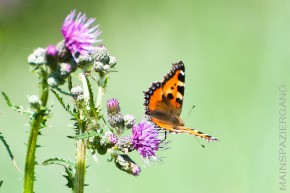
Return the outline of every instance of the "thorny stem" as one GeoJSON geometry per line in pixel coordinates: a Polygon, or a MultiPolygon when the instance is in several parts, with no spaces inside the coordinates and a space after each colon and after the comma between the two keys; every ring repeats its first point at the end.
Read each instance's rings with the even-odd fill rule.
{"type": "Polygon", "coordinates": [[[38,109],[36,113],[35,113],[31,122],[31,126],[29,136],[26,155],[24,177],[24,188],[23,192],[26,193],[33,193],[33,189],[35,178],[35,155],[36,151],[37,139],[39,132],[39,130],[43,121],[45,116],[46,110],[43,110],[46,108],[49,92],[47,81],[47,73],[45,70],[41,70],[40,73],[41,80],[40,85],[40,99],[42,103],[42,108],[38,109]]]}
{"type": "MultiPolygon", "coordinates": [[[[79,139],[76,143],[76,173],[74,187],[74,193],[83,193],[84,191],[85,179],[86,167],[86,163],[87,143],[86,139],[79,139]]],[[[98,84],[99,85],[97,102],[96,103],[96,108],[100,107],[105,88],[105,74],[101,73],[100,74],[100,78],[98,84]]],[[[85,103],[86,101],[87,106],[89,105],[90,95],[87,80],[84,73],[80,73],[79,75],[83,85],[84,97],[85,103]]],[[[87,129],[83,127],[83,121],[82,123],[83,118],[82,111],[81,111],[78,123],[78,130],[80,135],[84,133],[87,129]]]]}
{"type": "MultiPolygon", "coordinates": [[[[78,139],[76,143],[76,172],[74,186],[74,193],[83,193],[84,191],[85,180],[86,166],[86,152],[87,148],[86,139],[78,139]]],[[[86,77],[84,73],[80,73],[79,75],[83,85],[84,97],[85,103],[86,101],[86,106],[89,107],[89,103],[90,95],[86,77]]],[[[78,130],[80,135],[84,133],[85,131],[82,120],[84,119],[82,111],[81,111],[79,116],[78,126],[78,130]]]]}
{"type": "MultiPolygon", "coordinates": [[[[76,157],[76,170],[75,183],[75,187],[74,192],[77,193],[83,193],[84,191],[85,180],[86,166],[86,152],[87,148],[86,139],[78,139],[77,143],[76,144],[77,148],[76,157]]],[[[78,129],[82,130],[81,128],[78,129]]]]}

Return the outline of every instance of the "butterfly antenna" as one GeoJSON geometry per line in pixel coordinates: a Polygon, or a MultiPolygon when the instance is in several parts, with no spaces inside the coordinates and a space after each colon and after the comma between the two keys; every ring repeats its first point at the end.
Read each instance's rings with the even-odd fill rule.
{"type": "Polygon", "coordinates": [[[196,105],[193,105],[185,119],[186,120],[189,116],[195,106],[196,105]]]}
{"type": "Polygon", "coordinates": [[[194,136],[196,141],[200,144],[202,148],[205,148],[205,145],[204,145],[198,140],[196,136],[194,136]]]}

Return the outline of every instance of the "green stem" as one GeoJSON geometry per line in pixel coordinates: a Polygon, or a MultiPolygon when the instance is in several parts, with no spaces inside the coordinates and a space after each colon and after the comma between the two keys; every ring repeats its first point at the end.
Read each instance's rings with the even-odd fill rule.
{"type": "Polygon", "coordinates": [[[76,161],[76,168],[75,185],[75,193],[83,193],[84,191],[85,180],[86,166],[86,152],[87,148],[86,139],[79,139],[76,144],[77,148],[76,161]]]}
{"type": "MultiPolygon", "coordinates": [[[[87,143],[87,139],[78,139],[76,143],[76,172],[74,184],[74,193],[83,193],[84,191],[85,180],[86,168],[86,163],[87,143]]],[[[100,78],[98,83],[99,85],[97,102],[96,103],[97,108],[101,105],[102,99],[104,93],[105,87],[105,74],[101,73],[103,74],[100,74],[100,78]]],[[[82,82],[84,94],[84,99],[87,105],[89,106],[90,94],[88,85],[87,80],[84,73],[80,73],[79,76],[82,82]]],[[[86,129],[83,125],[82,119],[83,120],[84,118],[83,111],[80,111],[79,119],[78,124],[78,130],[80,135],[84,133],[86,129]]]]}
{"type": "Polygon", "coordinates": [[[102,104],[102,100],[105,90],[105,74],[103,73],[99,73],[100,78],[98,82],[99,87],[98,90],[98,94],[96,104],[97,109],[99,106],[100,108],[101,102],[102,104]]]}
{"type": "MultiPolygon", "coordinates": [[[[87,148],[86,139],[78,139],[76,143],[76,172],[74,186],[74,193],[83,193],[84,191],[85,180],[86,166],[86,152],[87,148]]],[[[79,75],[81,79],[83,85],[84,95],[84,99],[85,101],[87,106],[89,106],[89,103],[90,95],[87,80],[84,73],[80,73],[79,75]]],[[[82,120],[86,117],[84,117],[82,109],[80,109],[80,113],[79,117],[78,126],[79,135],[82,135],[85,131],[85,127],[84,129],[82,120]]]]}
{"type": "Polygon", "coordinates": [[[36,113],[35,113],[31,122],[31,126],[29,136],[27,147],[24,176],[24,188],[23,192],[26,193],[33,193],[33,189],[35,177],[35,155],[36,151],[37,139],[40,127],[46,112],[44,109],[46,108],[48,97],[49,91],[47,81],[47,74],[43,69],[40,73],[41,80],[40,99],[42,103],[42,108],[38,109],[36,113]]]}

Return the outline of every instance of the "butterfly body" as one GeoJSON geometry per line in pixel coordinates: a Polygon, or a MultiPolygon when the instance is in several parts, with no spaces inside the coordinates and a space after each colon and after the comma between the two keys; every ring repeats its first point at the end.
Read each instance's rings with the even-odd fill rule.
{"type": "Polygon", "coordinates": [[[217,139],[211,136],[197,130],[192,129],[184,126],[183,120],[179,117],[181,113],[183,101],[185,85],[185,67],[182,61],[179,62],[174,64],[173,63],[171,71],[165,76],[163,82],[155,82],[150,86],[146,92],[144,92],[145,96],[145,103],[144,101],[145,108],[145,114],[149,116],[151,121],[161,128],[167,131],[177,133],[186,133],[200,137],[206,139],[210,141],[217,141],[217,139]]]}

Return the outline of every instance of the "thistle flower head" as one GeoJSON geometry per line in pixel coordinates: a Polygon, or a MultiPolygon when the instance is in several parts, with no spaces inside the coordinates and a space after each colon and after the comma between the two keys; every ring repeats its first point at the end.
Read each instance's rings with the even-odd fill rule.
{"type": "Polygon", "coordinates": [[[70,74],[74,69],[73,65],[69,63],[61,63],[59,64],[60,68],[60,74],[64,76],[66,76],[70,74]]]}
{"type": "Polygon", "coordinates": [[[91,56],[89,55],[79,55],[76,59],[75,57],[76,64],[77,62],[78,67],[83,68],[88,66],[92,64],[93,64],[93,60],[91,56]]]}
{"type": "Polygon", "coordinates": [[[117,143],[117,148],[121,151],[125,153],[131,152],[133,149],[134,148],[132,144],[131,136],[125,136],[121,138],[120,138],[117,143]]]}
{"type": "Polygon", "coordinates": [[[104,71],[104,64],[102,62],[98,61],[96,61],[95,63],[94,61],[93,68],[96,72],[100,72],[104,71]]]}
{"type": "Polygon", "coordinates": [[[107,148],[111,147],[117,143],[118,141],[118,137],[110,131],[107,131],[102,137],[100,143],[102,146],[107,148]]]}
{"type": "Polygon", "coordinates": [[[83,88],[80,86],[74,86],[73,88],[72,86],[71,92],[73,99],[77,101],[82,101],[84,99],[83,92],[83,88]]]}
{"type": "Polygon", "coordinates": [[[37,95],[33,95],[28,97],[28,101],[32,108],[37,109],[42,105],[42,103],[40,99],[37,95]]]}
{"type": "Polygon", "coordinates": [[[58,85],[62,84],[61,83],[59,79],[55,76],[54,75],[54,74],[50,76],[47,80],[48,85],[53,88],[58,87],[58,85]]]}
{"type": "Polygon", "coordinates": [[[120,112],[120,108],[118,100],[114,98],[107,100],[107,110],[108,114],[118,114],[120,112]]]}
{"type": "Polygon", "coordinates": [[[33,53],[28,56],[28,63],[32,64],[33,65],[41,65],[45,63],[46,63],[46,56],[45,58],[46,50],[43,48],[39,48],[35,49],[33,53]]]}
{"type": "Polygon", "coordinates": [[[135,119],[134,115],[128,114],[124,116],[124,123],[126,128],[128,129],[132,128],[135,123],[135,119]]]}
{"type": "Polygon", "coordinates": [[[97,61],[105,63],[109,60],[109,50],[103,45],[99,45],[99,47],[98,45],[92,53],[92,57],[97,61]]]}
{"type": "Polygon", "coordinates": [[[155,153],[158,149],[161,141],[158,137],[158,132],[152,123],[151,123],[147,121],[143,121],[137,125],[134,125],[132,129],[132,134],[133,134],[131,139],[134,147],[139,153],[142,157],[146,159],[155,158],[155,153]]]}
{"type": "Polygon", "coordinates": [[[114,98],[107,100],[107,118],[110,125],[111,127],[115,128],[118,135],[122,133],[123,133],[124,129],[124,117],[121,112],[119,104],[119,102],[114,98]]]}
{"type": "Polygon", "coordinates": [[[135,176],[138,176],[140,174],[141,170],[139,166],[127,155],[125,154],[120,154],[122,155],[118,155],[115,159],[115,163],[116,165],[119,169],[124,171],[135,176]]]}
{"type": "Polygon", "coordinates": [[[112,69],[117,63],[116,57],[112,56],[110,56],[109,59],[109,64],[112,69]]]}
{"type": "Polygon", "coordinates": [[[46,54],[50,56],[56,56],[58,53],[57,48],[53,45],[49,45],[46,49],[46,54]]]}
{"type": "Polygon", "coordinates": [[[101,41],[97,39],[100,34],[100,31],[98,30],[98,26],[90,27],[94,22],[95,21],[94,17],[87,20],[86,15],[82,13],[78,13],[76,16],[76,11],[74,10],[67,16],[62,26],[62,33],[64,37],[65,41],[65,45],[70,51],[73,55],[77,53],[79,53],[82,55],[86,55],[92,52],[95,48],[92,44],[99,42],[101,41]]]}

